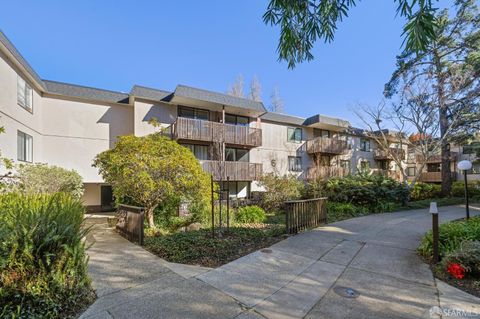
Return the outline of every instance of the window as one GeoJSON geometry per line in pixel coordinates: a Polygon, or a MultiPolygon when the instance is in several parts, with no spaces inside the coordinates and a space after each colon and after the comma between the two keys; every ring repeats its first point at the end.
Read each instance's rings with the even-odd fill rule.
{"type": "Polygon", "coordinates": [[[350,160],[340,160],[340,167],[346,170],[348,174],[349,172],[350,174],[351,169],[350,168],[350,160]]]}
{"type": "Polygon", "coordinates": [[[480,174],[480,162],[473,162],[472,165],[472,169],[467,172],[469,174],[480,174]]]}
{"type": "Polygon", "coordinates": [[[229,190],[228,191],[230,198],[248,198],[250,195],[250,182],[234,181],[233,182],[226,183],[228,182],[222,182],[222,189],[225,191],[229,190]]]}
{"type": "Polygon", "coordinates": [[[209,112],[206,110],[199,109],[181,106],[179,106],[178,111],[178,116],[180,117],[194,119],[204,120],[208,121],[209,119],[209,112]]]}
{"type": "Polygon", "coordinates": [[[328,130],[318,129],[314,129],[313,134],[314,132],[314,137],[324,137],[329,138],[330,136],[330,131],[328,130]]]}
{"type": "Polygon", "coordinates": [[[416,167],[408,167],[407,170],[407,176],[415,176],[416,174],[416,167]]]}
{"type": "Polygon", "coordinates": [[[370,150],[370,140],[363,138],[361,138],[360,141],[360,149],[361,151],[370,152],[371,148],[370,150]]]}
{"type": "Polygon", "coordinates": [[[228,161],[247,162],[249,162],[249,154],[248,150],[244,149],[226,148],[225,151],[225,160],[228,161]]]}
{"type": "Polygon", "coordinates": [[[475,142],[471,144],[463,146],[463,154],[475,154],[477,151],[480,152],[480,142],[475,142]]]}
{"type": "Polygon", "coordinates": [[[225,117],[225,122],[226,124],[230,124],[244,126],[248,126],[249,124],[249,119],[248,117],[226,114],[225,117]]]}
{"type": "Polygon", "coordinates": [[[428,163],[427,166],[427,172],[440,172],[441,170],[441,164],[439,163],[428,163]]]}
{"type": "Polygon", "coordinates": [[[197,159],[200,160],[207,160],[209,159],[208,152],[208,146],[204,145],[186,144],[181,144],[185,147],[189,148],[197,159]]]}
{"type": "Polygon", "coordinates": [[[33,160],[33,140],[32,136],[20,131],[17,131],[17,159],[20,161],[28,162],[32,162],[33,160]]]}
{"type": "Polygon", "coordinates": [[[288,159],[288,170],[291,171],[298,172],[302,170],[301,167],[301,157],[293,156],[289,156],[288,159]]]}
{"type": "Polygon", "coordinates": [[[389,167],[387,166],[389,166],[388,163],[389,165],[388,161],[378,161],[378,168],[379,168],[383,170],[388,170],[389,167]]]}
{"type": "Polygon", "coordinates": [[[33,91],[29,84],[25,82],[25,80],[19,76],[18,75],[17,82],[17,103],[22,107],[27,110],[31,112],[33,111],[33,91]]]}
{"type": "Polygon", "coordinates": [[[297,128],[289,127],[287,131],[287,140],[288,142],[301,143],[302,139],[302,130],[301,128],[297,128]]]}

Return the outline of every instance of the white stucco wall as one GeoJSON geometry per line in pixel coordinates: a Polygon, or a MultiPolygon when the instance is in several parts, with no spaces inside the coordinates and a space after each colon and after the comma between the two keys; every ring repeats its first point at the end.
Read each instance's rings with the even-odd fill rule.
{"type": "Polygon", "coordinates": [[[138,101],[136,99],[134,106],[134,132],[136,136],[142,136],[150,134],[155,131],[154,127],[150,124],[148,122],[154,118],[161,124],[161,127],[168,127],[174,122],[177,117],[177,106],[159,102],[155,102],[155,103],[142,100],[138,101]]]}

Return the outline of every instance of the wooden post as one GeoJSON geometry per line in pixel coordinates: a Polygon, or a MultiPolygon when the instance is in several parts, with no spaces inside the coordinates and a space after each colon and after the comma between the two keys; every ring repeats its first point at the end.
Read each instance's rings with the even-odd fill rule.
{"type": "Polygon", "coordinates": [[[432,247],[433,245],[433,261],[435,264],[439,262],[439,230],[438,213],[432,213],[432,230],[433,242],[432,247]]]}
{"type": "Polygon", "coordinates": [[[214,225],[215,220],[214,217],[214,190],[213,173],[211,176],[211,210],[212,224],[212,228],[211,230],[212,234],[212,238],[216,237],[215,236],[214,225]]]}

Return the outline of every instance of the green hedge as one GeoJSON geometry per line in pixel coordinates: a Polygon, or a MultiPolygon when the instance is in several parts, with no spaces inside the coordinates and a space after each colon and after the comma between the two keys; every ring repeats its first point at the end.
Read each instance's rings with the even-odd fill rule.
{"type": "Polygon", "coordinates": [[[239,223],[258,223],[262,222],[266,219],[266,215],[265,211],[261,208],[257,206],[253,205],[254,206],[247,206],[239,208],[235,215],[235,220],[239,223]]]}
{"type": "Polygon", "coordinates": [[[87,272],[87,257],[85,253],[85,244],[81,241],[85,233],[81,226],[83,222],[84,210],[81,201],[65,194],[45,195],[23,195],[11,193],[0,197],[0,318],[61,318],[72,317],[94,298],[87,272]]]}
{"type": "MultiPolygon", "coordinates": [[[[465,186],[464,188],[465,183],[462,181],[457,181],[452,183],[452,186],[451,195],[455,197],[464,197],[465,192],[464,190],[465,186]]],[[[476,181],[474,182],[468,182],[468,186],[469,196],[477,198],[480,198],[480,181],[476,181]]]]}
{"type": "Polygon", "coordinates": [[[410,199],[414,201],[419,200],[423,200],[433,198],[437,198],[440,196],[441,192],[441,185],[428,183],[417,182],[411,190],[410,195],[410,199]]]}
{"type": "MultiPolygon", "coordinates": [[[[466,220],[458,221],[454,221],[442,224],[439,228],[439,252],[440,256],[444,256],[459,249],[463,241],[480,241],[480,216],[470,218],[467,222],[466,220]]],[[[419,253],[428,259],[432,258],[433,253],[432,244],[433,240],[431,231],[429,231],[423,238],[418,249],[419,253]]]]}

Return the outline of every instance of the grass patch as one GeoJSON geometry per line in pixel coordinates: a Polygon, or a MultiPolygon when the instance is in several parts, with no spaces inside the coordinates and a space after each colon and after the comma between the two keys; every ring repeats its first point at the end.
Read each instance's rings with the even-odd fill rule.
{"type": "Polygon", "coordinates": [[[215,238],[212,238],[210,229],[201,229],[196,231],[180,232],[161,236],[149,236],[145,238],[145,248],[151,252],[168,261],[173,262],[187,264],[199,265],[207,267],[217,267],[262,248],[267,247],[285,238],[285,228],[279,225],[272,225],[259,224],[247,226],[249,225],[231,227],[229,233],[224,229],[220,231],[217,230],[215,238]]]}

